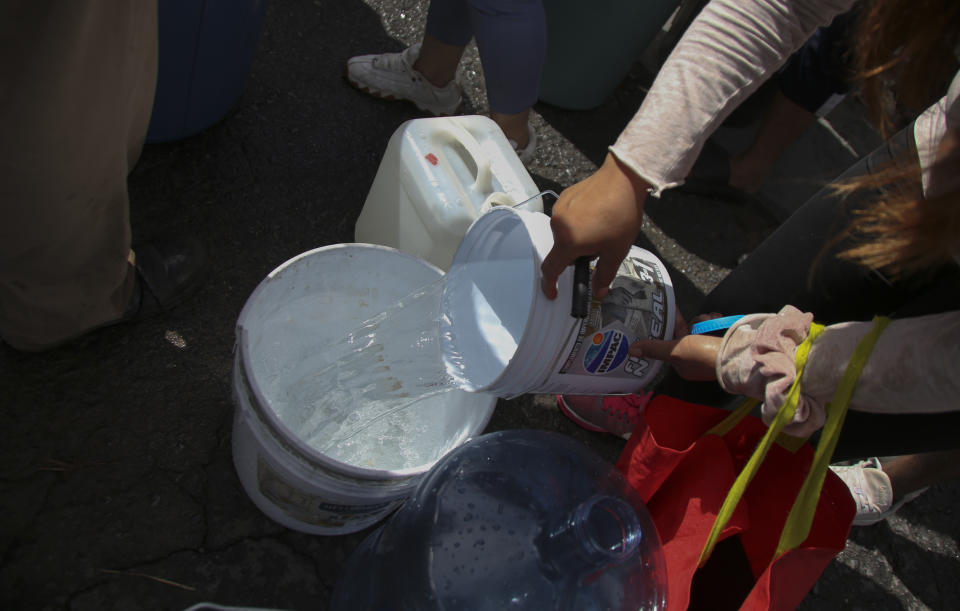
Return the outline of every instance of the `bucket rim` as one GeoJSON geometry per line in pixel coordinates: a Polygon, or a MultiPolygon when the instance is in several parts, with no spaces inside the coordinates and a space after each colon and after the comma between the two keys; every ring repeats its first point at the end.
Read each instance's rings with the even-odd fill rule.
{"type": "MultiPolygon", "coordinates": [[[[382,245],[362,243],[350,243],[324,246],[309,250],[292,257],[275,268],[260,282],[245,302],[236,324],[236,348],[239,352],[239,363],[246,383],[255,400],[251,406],[273,434],[300,453],[302,459],[322,469],[335,472],[342,476],[368,481],[379,481],[397,484],[417,478],[428,471],[442,456],[431,462],[403,469],[379,469],[362,467],[332,458],[306,443],[287,426],[280,419],[274,411],[265,407],[270,404],[259,382],[250,370],[252,360],[251,343],[248,339],[248,327],[245,323],[252,314],[253,306],[269,284],[275,281],[280,274],[308,258],[325,252],[345,250],[380,251],[405,258],[420,264],[442,277],[445,273],[435,265],[394,248],[382,245]]],[[[492,416],[496,398],[492,397],[490,411],[492,416]]]]}

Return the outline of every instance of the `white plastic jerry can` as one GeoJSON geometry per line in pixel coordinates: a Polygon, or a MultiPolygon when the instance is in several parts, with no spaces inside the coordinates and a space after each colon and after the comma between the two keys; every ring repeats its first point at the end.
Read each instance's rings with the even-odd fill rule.
{"type": "MultiPolygon", "coordinates": [[[[446,271],[450,267],[456,250],[473,220],[494,206],[518,204],[538,194],[539,190],[497,124],[488,117],[475,115],[416,119],[403,123],[392,136],[355,227],[355,241],[390,246],[423,259],[446,271]]],[[[542,211],[542,199],[538,198],[523,206],[525,210],[542,211]]]]}

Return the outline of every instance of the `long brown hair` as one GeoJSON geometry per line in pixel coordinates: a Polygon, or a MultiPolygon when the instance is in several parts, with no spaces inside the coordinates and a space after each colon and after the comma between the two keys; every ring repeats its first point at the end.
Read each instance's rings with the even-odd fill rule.
{"type": "MultiPolygon", "coordinates": [[[[863,100],[884,136],[888,136],[897,113],[914,116],[943,95],[956,68],[955,50],[960,37],[960,0],[863,0],[853,56],[863,100]]],[[[949,260],[960,236],[960,193],[954,192],[924,199],[920,195],[920,171],[914,152],[911,160],[899,160],[883,170],[836,185],[836,191],[843,196],[867,189],[877,190],[880,194],[870,205],[857,212],[845,236],[854,236],[853,245],[841,253],[842,257],[885,272],[894,277],[922,270],[949,260]]],[[[958,144],[955,133],[941,143],[937,158],[942,161],[958,144]]],[[[957,164],[955,155],[952,160],[939,162],[957,164]]]]}

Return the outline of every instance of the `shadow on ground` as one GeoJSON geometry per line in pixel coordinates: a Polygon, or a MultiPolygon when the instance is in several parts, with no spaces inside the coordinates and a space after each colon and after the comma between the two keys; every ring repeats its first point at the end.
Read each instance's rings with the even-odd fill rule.
{"type": "MultiPolygon", "coordinates": [[[[184,609],[197,602],[307,610],[325,608],[343,562],[366,532],[337,537],[306,536],[274,524],[250,503],[237,478],[231,459],[233,328],[245,300],[268,272],[295,255],[320,246],[352,241],[353,228],[390,136],[403,121],[421,116],[410,105],[370,99],[349,87],[342,78],[345,59],[355,54],[400,49],[418,37],[427,2],[317,2],[272,2],[246,91],[232,115],[199,135],[178,142],[148,145],[130,179],[132,228],[135,242],[170,233],[198,235],[210,250],[211,267],[206,283],[193,300],[162,317],[108,329],[42,355],[25,355],[0,346],[0,405],[5,433],[0,454],[0,608],[15,610],[184,609]]],[[[901,608],[911,593],[937,591],[920,599],[942,609],[960,598],[956,582],[957,516],[939,511],[957,504],[957,489],[943,487],[918,500],[905,516],[922,526],[901,533],[882,529],[853,537],[858,546],[832,565],[804,608],[901,608]],[[893,599],[882,579],[904,583],[893,599]],[[863,576],[864,566],[875,573],[878,583],[863,576]]],[[[772,227],[757,211],[676,195],[647,207],[651,224],[638,242],[666,260],[684,314],[692,314],[708,289],[772,227]]],[[[538,105],[536,123],[544,143],[530,169],[538,185],[558,191],[588,176],[639,104],[648,78],[638,67],[599,110],[578,113],[538,105]]],[[[556,430],[582,441],[611,461],[617,458],[623,440],[582,430],[561,415],[550,396],[528,396],[500,403],[488,429],[537,428],[556,430]]],[[[484,112],[485,104],[474,51],[466,63],[467,112],[484,112]]]]}

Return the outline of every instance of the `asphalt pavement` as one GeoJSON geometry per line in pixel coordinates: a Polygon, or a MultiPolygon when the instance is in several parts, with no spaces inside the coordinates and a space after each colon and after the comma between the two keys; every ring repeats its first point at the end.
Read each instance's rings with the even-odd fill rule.
{"type": "MultiPolygon", "coordinates": [[[[193,299],[162,317],[100,331],[77,342],[37,356],[0,347],[0,412],[4,420],[0,459],[0,608],[14,610],[180,610],[200,602],[296,610],[325,609],[345,559],[369,531],[334,537],[301,534],[271,521],[252,504],[240,485],[231,460],[233,329],[245,299],[270,270],[297,254],[324,245],[352,242],[353,228],[390,136],[403,121],[423,116],[407,103],[377,101],[354,90],[343,80],[344,61],[356,54],[400,50],[421,35],[427,3],[420,0],[284,0],[270,3],[246,89],[231,114],[202,133],[177,142],[148,145],[130,178],[131,218],[135,243],[168,234],[194,234],[210,250],[211,268],[206,283],[193,299]]],[[[809,194],[876,142],[853,100],[838,107],[786,154],[762,192],[766,203],[734,203],[675,193],[650,203],[639,244],[655,252],[668,265],[681,311],[693,314],[705,294],[809,194]]],[[[952,609],[960,606],[959,483],[935,486],[885,523],[852,530],[847,549],[832,563],[803,604],[802,609],[952,609]]],[[[533,115],[541,146],[528,170],[539,187],[558,191],[590,175],[641,101],[651,76],[639,61],[600,108],[576,112],[538,104],[533,115]]],[[[559,431],[580,440],[611,461],[616,459],[623,441],[577,428],[557,410],[551,396],[527,396],[499,403],[488,430],[531,428],[559,431]]],[[[462,65],[466,115],[487,111],[477,51],[471,46],[462,65]]],[[[750,132],[728,129],[720,137],[731,147],[741,146],[750,132]]]]}

